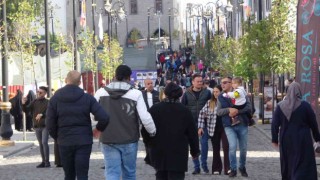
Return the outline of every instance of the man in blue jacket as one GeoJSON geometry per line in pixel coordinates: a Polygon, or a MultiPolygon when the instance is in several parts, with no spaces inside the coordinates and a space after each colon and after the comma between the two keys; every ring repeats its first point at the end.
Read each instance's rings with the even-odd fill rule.
{"type": "Polygon", "coordinates": [[[96,138],[107,126],[109,121],[109,116],[96,100],[90,94],[84,93],[83,89],[79,88],[81,75],[78,71],[71,71],[67,74],[66,81],[66,86],[58,90],[50,100],[49,103],[46,116],[46,125],[50,135],[58,142],[61,158],[62,165],[65,173],[65,179],[88,179],[89,164],[93,141],[93,134],[96,138]],[[90,113],[94,115],[96,121],[98,121],[96,127],[93,131],[91,122],[90,113]]]}

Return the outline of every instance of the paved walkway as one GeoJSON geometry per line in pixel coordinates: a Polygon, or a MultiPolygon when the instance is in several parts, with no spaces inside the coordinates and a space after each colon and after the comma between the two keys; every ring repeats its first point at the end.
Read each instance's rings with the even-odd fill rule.
{"type": "MultiPolygon", "coordinates": [[[[15,141],[15,146],[11,147],[0,147],[0,179],[17,180],[41,180],[45,179],[56,180],[54,179],[60,180],[64,178],[63,171],[61,168],[57,168],[53,166],[54,155],[53,154],[53,142],[51,138],[50,142],[50,159],[52,168],[40,169],[35,168],[41,160],[39,153],[39,148],[34,133],[28,132],[26,135],[28,141],[23,141],[23,133],[15,131],[11,139],[15,141]]],[[[248,146],[247,165],[246,165],[249,176],[248,178],[242,178],[238,172],[237,179],[272,180],[280,179],[280,168],[279,153],[272,147],[270,138],[271,134],[270,128],[270,124],[260,125],[262,124],[258,124],[254,127],[249,128],[248,146]]],[[[104,172],[101,168],[104,164],[102,155],[97,140],[94,141],[91,157],[89,175],[89,180],[99,180],[104,179],[104,172]]],[[[142,142],[140,140],[137,164],[137,180],[148,180],[155,179],[155,171],[149,166],[144,163],[143,159],[145,155],[144,147],[142,142]]],[[[194,168],[190,157],[189,160],[189,170],[186,174],[186,180],[207,180],[216,179],[218,180],[229,179],[229,177],[225,175],[220,175],[202,174],[194,176],[191,173],[194,168]]],[[[212,149],[210,149],[208,161],[209,169],[211,168],[212,158],[212,149]]],[[[318,166],[318,172],[320,172],[320,158],[317,158],[318,166]]],[[[237,155],[239,156],[239,151],[237,155]]]]}

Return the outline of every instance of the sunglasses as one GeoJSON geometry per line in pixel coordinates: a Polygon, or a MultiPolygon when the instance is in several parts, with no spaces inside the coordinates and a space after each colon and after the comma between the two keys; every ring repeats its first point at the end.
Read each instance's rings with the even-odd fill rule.
{"type": "Polygon", "coordinates": [[[232,82],[226,81],[220,83],[223,84],[231,83],[232,82]]]}

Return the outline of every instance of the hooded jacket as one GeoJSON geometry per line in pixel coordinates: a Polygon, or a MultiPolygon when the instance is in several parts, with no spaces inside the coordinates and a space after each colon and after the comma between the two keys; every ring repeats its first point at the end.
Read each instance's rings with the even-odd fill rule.
{"type": "Polygon", "coordinates": [[[90,112],[94,115],[96,121],[98,121],[96,127],[99,131],[103,131],[106,127],[108,125],[109,119],[108,115],[94,98],[92,95],[85,93],[82,89],[77,86],[73,85],[66,85],[66,86],[58,90],[50,100],[49,103],[46,116],[46,125],[50,135],[55,139],[57,139],[59,145],[69,146],[78,145],[83,145],[92,144],[93,142],[92,124],[91,123],[90,112]]]}
{"type": "Polygon", "coordinates": [[[148,112],[141,91],[132,88],[130,84],[126,82],[112,82],[106,88],[101,88],[96,92],[95,97],[100,103],[104,109],[108,111],[110,116],[110,121],[109,125],[101,135],[100,137],[100,141],[105,144],[126,144],[136,142],[139,140],[139,117],[143,125],[146,129],[148,133],[153,134],[157,131],[156,130],[155,125],[151,116],[148,112]]]}

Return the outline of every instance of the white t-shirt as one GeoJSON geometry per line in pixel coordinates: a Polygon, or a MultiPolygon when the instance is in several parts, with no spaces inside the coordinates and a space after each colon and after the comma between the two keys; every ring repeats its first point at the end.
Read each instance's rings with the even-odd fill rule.
{"type": "Polygon", "coordinates": [[[150,109],[153,105],[153,101],[152,94],[153,93],[147,92],[147,99],[149,107],[150,109]]]}
{"type": "Polygon", "coordinates": [[[223,96],[226,97],[232,98],[235,99],[235,105],[240,106],[240,105],[244,105],[246,102],[246,98],[247,94],[243,86],[239,86],[236,90],[235,88],[234,91],[226,93],[223,93],[223,96]]]}

